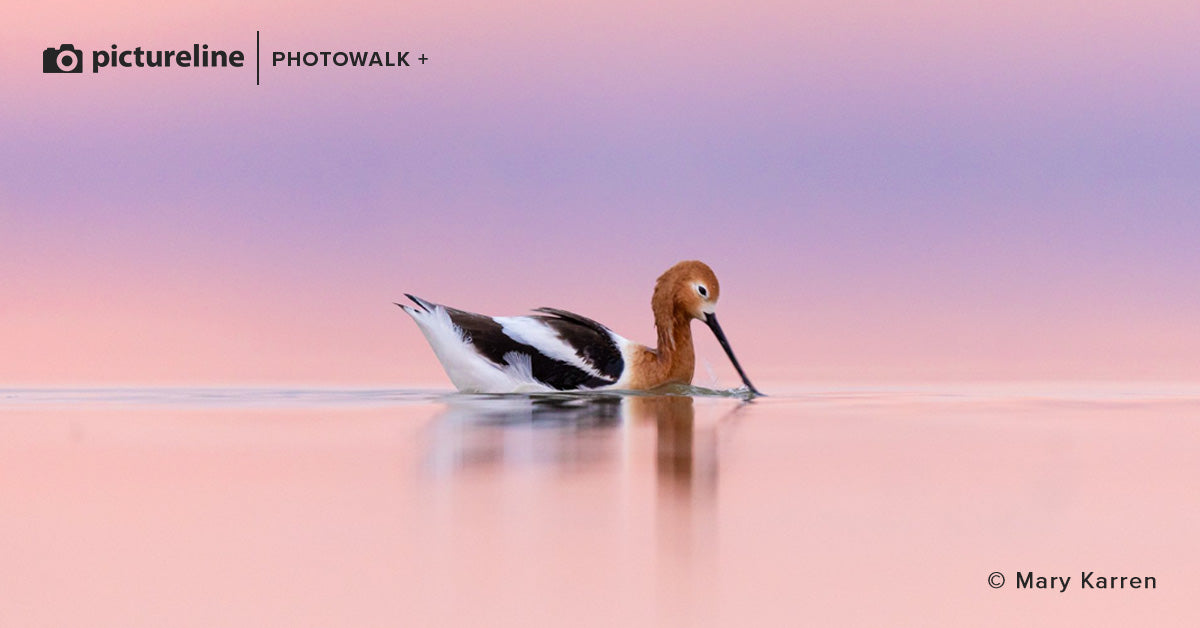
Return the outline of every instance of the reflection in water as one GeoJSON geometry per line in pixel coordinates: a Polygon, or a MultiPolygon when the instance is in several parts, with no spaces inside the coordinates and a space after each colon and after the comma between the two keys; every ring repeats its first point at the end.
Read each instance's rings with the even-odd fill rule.
{"type": "MultiPolygon", "coordinates": [[[[547,473],[571,493],[581,472],[594,471],[611,480],[621,496],[618,503],[635,508],[640,499],[650,498],[649,507],[630,516],[652,520],[657,557],[656,581],[664,600],[672,600],[675,606],[660,608],[661,619],[686,625],[710,616],[714,609],[709,608],[716,585],[718,523],[719,433],[728,423],[728,401],[702,398],[703,416],[698,420],[695,400],[689,396],[665,395],[575,395],[567,396],[464,396],[451,398],[444,412],[433,421],[426,465],[440,491],[449,491],[460,475],[503,484],[530,471],[547,473]]],[[[548,513],[525,511],[527,518],[545,517],[548,513]]]]}
{"type": "Polygon", "coordinates": [[[527,464],[550,465],[566,469],[621,464],[633,455],[631,451],[646,435],[654,438],[654,462],[660,487],[666,498],[690,502],[698,495],[715,496],[718,474],[716,433],[721,421],[697,431],[693,397],[686,396],[600,395],[528,396],[453,396],[432,424],[428,468],[436,475],[487,468],[497,472],[527,464]]]}
{"type": "Polygon", "coordinates": [[[697,433],[693,398],[684,396],[657,396],[653,397],[628,397],[626,408],[633,422],[653,425],[656,435],[656,464],[660,485],[666,487],[666,493],[687,502],[695,492],[714,496],[716,490],[717,470],[717,445],[715,428],[697,433]]]}
{"type": "Polygon", "coordinates": [[[697,625],[713,615],[715,609],[711,608],[717,567],[717,509],[718,445],[716,428],[697,430],[693,398],[684,396],[630,397],[627,407],[634,422],[653,424],[656,437],[655,454],[657,483],[656,502],[656,535],[659,558],[658,581],[663,593],[662,599],[676,602],[672,607],[659,609],[661,620],[680,625],[697,625]]]}
{"type": "Polygon", "coordinates": [[[606,462],[620,449],[616,437],[623,420],[620,395],[592,396],[458,396],[450,398],[444,412],[434,421],[429,461],[431,471],[437,475],[445,475],[460,471],[504,468],[532,464],[547,464],[568,469],[576,469],[606,462]]]}
{"type": "Polygon", "coordinates": [[[1112,385],[1085,399],[1080,392],[924,388],[775,397],[744,403],[711,395],[658,399],[639,396],[505,398],[436,394],[410,402],[403,391],[311,398],[299,405],[272,391],[261,398],[201,390],[65,394],[0,391],[0,626],[289,626],[304,625],[525,626],[958,625],[986,610],[1003,621],[1024,608],[1066,624],[1142,625],[1148,617],[1185,617],[1178,625],[1200,625],[1200,607],[1194,601],[1200,510],[1194,497],[1200,467],[1200,394],[1133,393],[1112,385]],[[985,584],[989,573],[1023,563],[1095,570],[1097,575],[1157,576],[1158,590],[1113,592],[1109,603],[1079,591],[1067,601],[1020,602],[995,590],[985,584]]]}

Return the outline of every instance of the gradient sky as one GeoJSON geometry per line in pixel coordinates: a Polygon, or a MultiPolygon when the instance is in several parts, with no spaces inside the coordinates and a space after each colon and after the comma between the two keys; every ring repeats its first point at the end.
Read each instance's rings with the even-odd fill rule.
{"type": "MultiPolygon", "coordinates": [[[[392,303],[406,292],[484,313],[513,314],[544,304],[580,311],[639,341],[653,340],[648,301],[655,276],[679,259],[707,260],[722,280],[721,322],[755,381],[1103,378],[1200,380],[1200,3],[1154,0],[1147,2],[945,2],[551,3],[223,3],[186,7],[60,2],[12,10],[0,54],[0,385],[324,383],[338,385],[448,384],[416,328],[392,303]],[[181,49],[197,43],[252,53],[257,28],[265,50],[410,50],[431,60],[411,69],[265,69],[256,88],[252,65],[240,70],[113,70],[77,76],[41,74],[39,56],[46,46],[181,49]]],[[[737,383],[717,344],[700,328],[698,383],[737,383]]]]}

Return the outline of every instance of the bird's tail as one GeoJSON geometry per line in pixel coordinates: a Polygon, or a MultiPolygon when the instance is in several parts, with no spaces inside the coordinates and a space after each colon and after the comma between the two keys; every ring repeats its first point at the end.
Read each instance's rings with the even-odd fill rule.
{"type": "Polygon", "coordinates": [[[414,316],[419,314],[432,312],[437,305],[433,303],[410,294],[405,293],[405,296],[414,302],[420,309],[414,308],[413,306],[401,303],[393,303],[401,308],[407,313],[414,316]]]}

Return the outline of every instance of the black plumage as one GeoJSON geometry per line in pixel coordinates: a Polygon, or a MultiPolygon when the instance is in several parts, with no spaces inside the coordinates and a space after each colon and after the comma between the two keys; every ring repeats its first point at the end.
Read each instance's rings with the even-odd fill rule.
{"type": "MultiPolygon", "coordinates": [[[[451,321],[480,355],[500,367],[510,366],[507,356],[514,353],[528,356],[533,378],[555,390],[593,389],[614,384],[620,377],[624,364],[619,348],[606,328],[593,320],[568,312],[551,308],[537,309],[546,315],[533,316],[553,329],[556,335],[599,373],[599,377],[574,365],[546,355],[533,346],[519,341],[506,334],[501,324],[491,317],[443,306],[451,321]]],[[[434,304],[410,295],[406,295],[427,312],[434,304]]]]}

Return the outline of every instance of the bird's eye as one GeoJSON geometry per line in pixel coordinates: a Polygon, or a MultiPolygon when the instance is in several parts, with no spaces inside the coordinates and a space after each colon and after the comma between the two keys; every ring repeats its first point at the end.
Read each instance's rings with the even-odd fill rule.
{"type": "Polygon", "coordinates": [[[696,286],[697,291],[701,297],[706,298],[708,297],[708,292],[705,286],[701,285],[696,286]]]}

